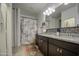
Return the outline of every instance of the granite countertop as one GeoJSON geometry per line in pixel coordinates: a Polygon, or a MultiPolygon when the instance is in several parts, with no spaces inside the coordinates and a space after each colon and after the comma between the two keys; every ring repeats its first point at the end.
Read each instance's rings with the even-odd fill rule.
{"type": "Polygon", "coordinates": [[[59,36],[54,34],[50,34],[42,33],[43,34],[39,34],[37,35],[45,36],[51,38],[56,38],[56,39],[65,41],[74,43],[79,44],[79,37],[75,37],[63,36],[59,36]]]}

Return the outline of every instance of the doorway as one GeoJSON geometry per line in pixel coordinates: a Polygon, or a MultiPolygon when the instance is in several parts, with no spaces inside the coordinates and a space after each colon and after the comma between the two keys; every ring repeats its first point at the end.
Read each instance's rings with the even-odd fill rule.
{"type": "Polygon", "coordinates": [[[20,39],[21,37],[20,41],[21,45],[30,44],[34,42],[35,40],[36,28],[36,20],[30,19],[32,18],[25,17],[21,17],[20,28],[21,34],[20,39]]]}

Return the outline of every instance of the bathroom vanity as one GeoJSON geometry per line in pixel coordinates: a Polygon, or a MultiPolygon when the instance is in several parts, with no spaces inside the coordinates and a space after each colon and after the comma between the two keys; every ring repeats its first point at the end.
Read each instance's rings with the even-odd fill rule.
{"type": "MultiPolygon", "coordinates": [[[[56,17],[53,12],[52,15],[48,16],[46,16],[45,21],[45,23],[46,21],[48,25],[47,25],[46,29],[46,33],[37,34],[36,37],[36,43],[38,46],[41,52],[46,56],[78,56],[79,54],[79,22],[77,18],[79,15],[74,14],[77,13],[78,13],[79,9],[78,5],[75,5],[71,7],[71,5],[68,5],[68,8],[64,9],[63,10],[60,6],[59,8],[61,9],[61,12],[56,14],[56,17]]],[[[45,24],[44,26],[46,26],[45,24]]]]}
{"type": "Polygon", "coordinates": [[[79,54],[79,39],[78,41],[79,38],[67,37],[62,36],[58,36],[51,34],[53,35],[45,34],[39,34],[37,35],[36,36],[36,43],[38,46],[41,52],[46,56],[78,56],[79,54]]]}

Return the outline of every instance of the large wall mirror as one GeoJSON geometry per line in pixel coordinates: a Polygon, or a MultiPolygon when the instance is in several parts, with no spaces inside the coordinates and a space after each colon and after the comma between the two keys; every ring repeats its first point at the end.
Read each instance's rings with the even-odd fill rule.
{"type": "Polygon", "coordinates": [[[75,25],[75,19],[76,18],[73,17],[69,18],[65,20],[64,21],[63,26],[66,27],[74,27],[75,25]]]}

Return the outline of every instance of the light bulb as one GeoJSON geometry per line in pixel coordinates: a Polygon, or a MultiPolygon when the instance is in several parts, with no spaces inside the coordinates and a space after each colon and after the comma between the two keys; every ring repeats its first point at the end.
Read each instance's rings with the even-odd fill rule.
{"type": "Polygon", "coordinates": [[[50,11],[53,9],[49,8],[47,9],[50,11]]]}
{"type": "Polygon", "coordinates": [[[48,13],[48,10],[44,11],[47,13],[48,13]]]}
{"type": "Polygon", "coordinates": [[[46,15],[45,11],[44,13],[43,11],[43,15],[46,15]]]}
{"type": "Polygon", "coordinates": [[[55,9],[52,9],[52,12],[55,12],[55,9]]]}
{"type": "Polygon", "coordinates": [[[48,17],[50,15],[48,11],[47,13],[48,17]]]}
{"type": "Polygon", "coordinates": [[[52,14],[52,9],[50,8],[48,8],[49,14],[52,14]]]}
{"type": "Polygon", "coordinates": [[[47,13],[45,14],[49,16],[50,15],[48,10],[44,11],[47,13]]]}

